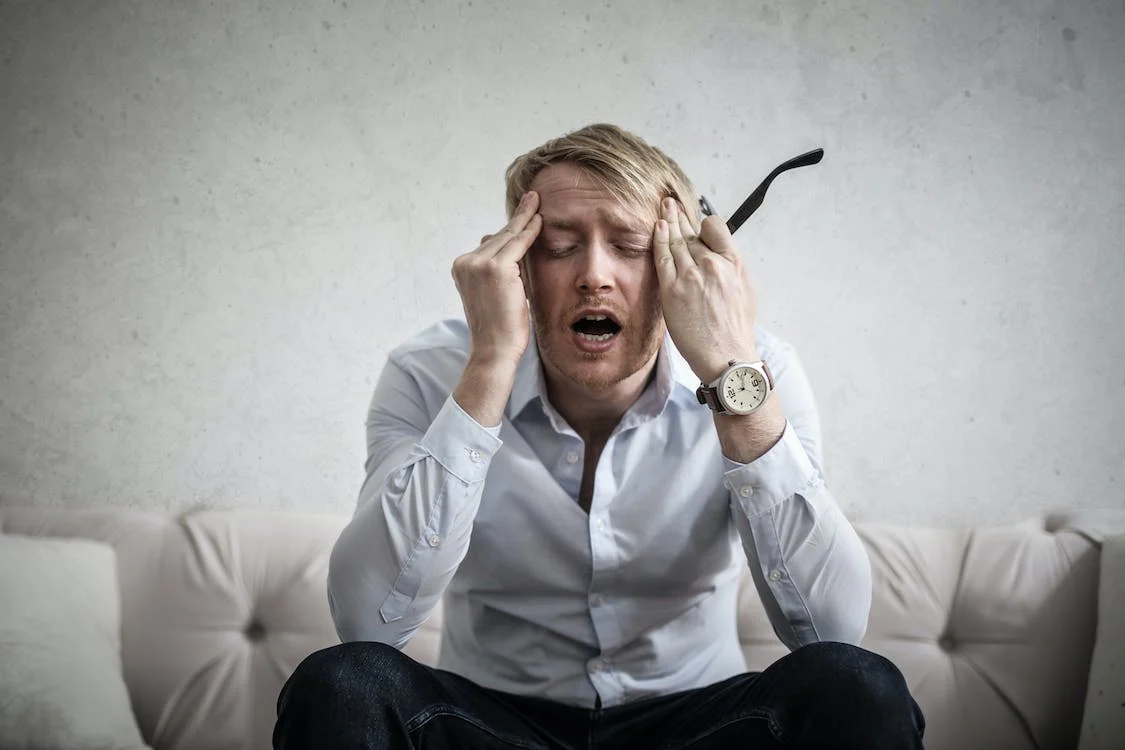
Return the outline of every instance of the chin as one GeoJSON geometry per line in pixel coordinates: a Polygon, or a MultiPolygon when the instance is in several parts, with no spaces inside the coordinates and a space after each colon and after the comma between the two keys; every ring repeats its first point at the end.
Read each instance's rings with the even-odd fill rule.
{"type": "Polygon", "coordinates": [[[591,391],[604,391],[609,389],[628,378],[636,370],[628,371],[624,368],[581,367],[581,366],[564,373],[573,383],[591,391]]]}
{"type": "Polygon", "coordinates": [[[569,326],[561,326],[559,330],[548,333],[537,326],[536,335],[541,359],[554,373],[575,385],[592,392],[606,391],[635,375],[652,362],[659,348],[663,333],[647,336],[644,343],[623,336],[616,347],[604,352],[587,352],[575,347],[571,338],[572,332],[569,326]]]}
{"type": "Polygon", "coordinates": [[[635,375],[651,361],[651,357],[638,356],[625,362],[619,361],[617,357],[588,353],[577,353],[576,357],[568,362],[559,362],[557,358],[551,357],[553,368],[571,382],[590,391],[606,391],[635,375]]]}

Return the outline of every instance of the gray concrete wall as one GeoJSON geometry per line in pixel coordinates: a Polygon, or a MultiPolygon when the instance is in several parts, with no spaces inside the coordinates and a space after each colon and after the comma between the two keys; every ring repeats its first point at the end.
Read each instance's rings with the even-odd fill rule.
{"type": "Polygon", "coordinates": [[[730,212],[776,162],[819,145],[827,149],[824,163],[776,182],[764,208],[737,236],[761,289],[763,322],[798,346],[820,399],[830,482],[855,519],[944,524],[1013,521],[1047,509],[1125,505],[1125,336],[1121,331],[1125,277],[1125,4],[1107,0],[935,3],[924,0],[618,3],[329,1],[220,2],[8,0],[0,12],[0,502],[74,506],[253,506],[350,512],[362,477],[364,411],[384,355],[405,334],[461,309],[448,272],[451,260],[503,222],[502,171],[514,155],[565,131],[603,119],[633,129],[675,156],[721,212],[730,212]]]}

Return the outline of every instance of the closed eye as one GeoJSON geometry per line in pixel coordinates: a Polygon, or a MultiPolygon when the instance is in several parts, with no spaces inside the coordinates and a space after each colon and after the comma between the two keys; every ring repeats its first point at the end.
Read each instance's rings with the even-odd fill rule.
{"type": "Polygon", "coordinates": [[[558,246],[554,247],[546,246],[539,246],[539,250],[548,257],[557,258],[565,257],[574,252],[578,247],[574,245],[568,246],[558,246]]]}
{"type": "Polygon", "coordinates": [[[647,255],[651,253],[651,246],[647,245],[617,245],[616,247],[619,252],[626,255],[633,256],[647,255]]]}

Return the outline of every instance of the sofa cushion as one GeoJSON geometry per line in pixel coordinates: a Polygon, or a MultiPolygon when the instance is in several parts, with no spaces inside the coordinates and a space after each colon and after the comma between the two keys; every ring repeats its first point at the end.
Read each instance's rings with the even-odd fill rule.
{"type": "Polygon", "coordinates": [[[1088,685],[1080,746],[1080,750],[1118,750],[1125,746],[1125,534],[1105,538],[1102,548],[1099,589],[1097,634],[1088,685]]]}
{"type": "Polygon", "coordinates": [[[8,750],[51,747],[60,750],[71,748],[124,750],[145,747],[135,720],[122,672],[118,578],[114,550],[106,544],[84,540],[46,539],[0,534],[0,707],[0,746],[8,750]]]}
{"type": "MultiPolygon", "coordinates": [[[[970,529],[931,529],[858,523],[857,529],[870,555],[873,577],[873,603],[863,646],[888,658],[900,668],[926,717],[926,748],[1063,748],[1076,746],[1082,719],[1082,706],[1093,643],[1097,597],[1098,546],[1088,535],[1061,522],[1049,526],[1041,520],[1018,526],[977,527],[970,529]]],[[[739,603],[744,652],[750,669],[763,669],[786,651],[772,632],[752,584],[746,580],[739,603]]]]}
{"type": "Polygon", "coordinates": [[[269,747],[279,689],[299,662],[310,652],[339,642],[329,616],[325,586],[329,551],[348,518],[342,516],[262,511],[198,511],[179,516],[126,509],[71,509],[0,507],[0,526],[6,532],[42,536],[91,538],[111,544],[117,552],[122,599],[122,631],[124,670],[141,730],[150,745],[161,750],[209,750],[269,747]]]}

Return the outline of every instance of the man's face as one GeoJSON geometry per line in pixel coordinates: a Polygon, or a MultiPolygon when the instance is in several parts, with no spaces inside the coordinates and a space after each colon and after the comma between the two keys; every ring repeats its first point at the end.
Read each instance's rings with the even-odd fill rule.
{"type": "Polygon", "coordinates": [[[541,233],[524,260],[523,277],[541,357],[548,378],[565,380],[589,390],[602,391],[617,384],[651,364],[665,332],[652,253],[652,227],[657,218],[655,205],[650,216],[639,216],[574,164],[563,162],[548,166],[537,174],[530,188],[540,194],[541,233]]]}

